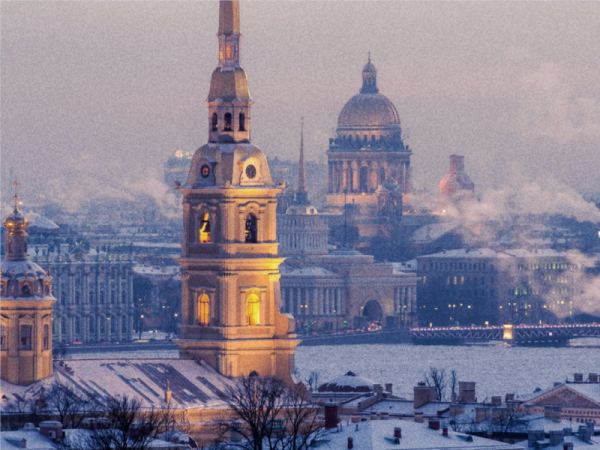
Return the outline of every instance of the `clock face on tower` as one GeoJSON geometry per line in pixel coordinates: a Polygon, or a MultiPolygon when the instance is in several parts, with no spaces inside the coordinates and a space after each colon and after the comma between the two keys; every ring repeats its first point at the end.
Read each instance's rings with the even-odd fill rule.
{"type": "Polygon", "coordinates": [[[254,179],[257,173],[256,169],[254,165],[251,164],[247,166],[245,171],[246,175],[249,179],[254,179]]]}
{"type": "Polygon", "coordinates": [[[204,178],[208,178],[208,177],[210,174],[210,170],[209,166],[205,164],[201,168],[201,176],[204,178]]]}

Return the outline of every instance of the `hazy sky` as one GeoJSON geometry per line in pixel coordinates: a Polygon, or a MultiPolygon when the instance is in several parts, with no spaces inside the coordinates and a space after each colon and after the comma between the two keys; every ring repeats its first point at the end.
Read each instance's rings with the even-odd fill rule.
{"type": "MultiPolygon", "coordinates": [[[[413,152],[412,162],[415,186],[433,191],[448,168],[448,156],[453,153],[466,155],[466,167],[479,193],[509,181],[515,173],[534,177],[541,169],[581,191],[600,191],[600,2],[420,2],[368,1],[276,2],[247,1],[241,3],[242,65],[247,71],[253,103],[252,140],[269,156],[298,157],[300,117],[304,115],[307,159],[323,158],[342,107],[360,89],[362,68],[369,52],[378,71],[378,87],[396,106],[413,152]]],[[[194,151],[207,141],[207,115],[205,103],[210,76],[217,63],[217,2],[97,2],[1,1],[1,88],[2,188],[7,189],[9,168],[22,180],[24,195],[58,198],[95,193],[118,196],[122,190],[150,189],[152,179],[162,180],[162,163],[177,149],[194,151]]]]}

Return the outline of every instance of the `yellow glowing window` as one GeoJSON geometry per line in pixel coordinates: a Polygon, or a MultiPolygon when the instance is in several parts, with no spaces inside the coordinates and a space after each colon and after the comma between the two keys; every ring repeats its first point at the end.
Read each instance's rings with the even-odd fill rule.
{"type": "Polygon", "coordinates": [[[223,46],[220,46],[219,49],[219,58],[222,59],[223,59],[223,46]]]}
{"type": "Polygon", "coordinates": [[[210,318],[210,308],[209,297],[205,294],[201,294],[198,299],[198,322],[200,326],[209,326],[210,318]]]}
{"type": "Polygon", "coordinates": [[[226,47],[226,59],[231,59],[231,47],[232,46],[228,45],[226,47]]]}
{"type": "Polygon", "coordinates": [[[250,294],[246,300],[246,307],[247,325],[253,326],[255,325],[259,325],[260,319],[260,302],[259,297],[255,294],[250,294]]]}
{"type": "Polygon", "coordinates": [[[204,213],[201,221],[199,235],[199,243],[211,243],[210,216],[208,213],[204,213]]]}

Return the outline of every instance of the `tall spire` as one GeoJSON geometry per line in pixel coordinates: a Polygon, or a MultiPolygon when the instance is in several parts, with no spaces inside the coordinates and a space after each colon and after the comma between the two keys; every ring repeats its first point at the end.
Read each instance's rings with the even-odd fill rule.
{"type": "Polygon", "coordinates": [[[300,151],[298,173],[298,185],[295,197],[295,203],[300,204],[309,204],[308,197],[306,186],[306,170],[304,152],[303,117],[302,119],[301,126],[301,136],[300,151]]]}
{"type": "Polygon", "coordinates": [[[250,106],[252,102],[250,96],[246,74],[240,64],[240,32],[239,1],[220,0],[219,5],[218,54],[218,65],[212,75],[208,97],[206,102],[209,108],[209,142],[229,143],[250,141],[250,106]]]}

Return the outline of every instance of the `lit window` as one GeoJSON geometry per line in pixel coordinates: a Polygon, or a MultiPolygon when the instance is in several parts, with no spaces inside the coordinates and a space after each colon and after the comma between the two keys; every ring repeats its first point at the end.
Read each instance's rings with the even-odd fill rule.
{"type": "Polygon", "coordinates": [[[199,243],[203,244],[204,243],[210,243],[211,241],[210,217],[209,213],[204,213],[200,224],[199,237],[199,243]]]}
{"type": "Polygon", "coordinates": [[[198,303],[198,322],[200,326],[209,326],[210,318],[210,304],[208,295],[204,294],[199,296],[198,303]]]}
{"type": "Polygon", "coordinates": [[[259,325],[260,321],[260,302],[259,297],[255,294],[250,294],[246,300],[246,307],[247,325],[252,326],[259,325]]]}
{"type": "Polygon", "coordinates": [[[231,59],[232,54],[231,50],[231,46],[229,45],[227,45],[226,48],[226,59],[231,59]]]}

